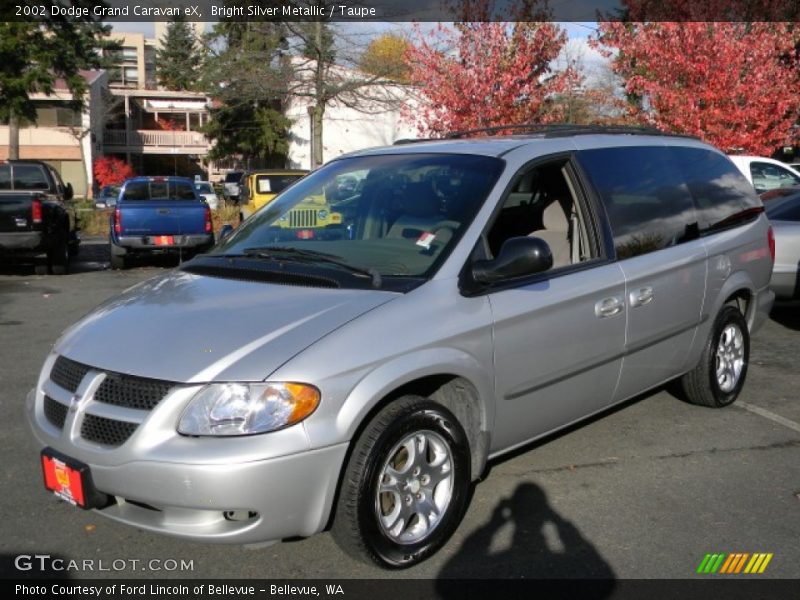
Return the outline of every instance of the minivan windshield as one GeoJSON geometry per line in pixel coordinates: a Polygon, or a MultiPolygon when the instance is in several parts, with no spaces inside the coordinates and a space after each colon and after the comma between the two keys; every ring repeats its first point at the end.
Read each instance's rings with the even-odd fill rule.
{"type": "Polygon", "coordinates": [[[331,265],[384,277],[429,277],[454,246],[474,217],[503,169],[503,160],[484,156],[441,154],[399,154],[344,158],[329,163],[295,184],[248,219],[207,256],[245,257],[293,263],[331,265]]]}

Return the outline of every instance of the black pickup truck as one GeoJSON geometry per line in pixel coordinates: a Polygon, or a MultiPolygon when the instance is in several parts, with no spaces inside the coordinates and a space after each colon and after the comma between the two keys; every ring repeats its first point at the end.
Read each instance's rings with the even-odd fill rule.
{"type": "Polygon", "coordinates": [[[65,203],[73,197],[73,190],[70,184],[64,184],[56,170],[44,162],[31,160],[0,161],[0,265],[12,262],[34,262],[37,274],[65,274],[68,270],[70,257],[77,255],[79,240],[75,216],[65,203]]]}

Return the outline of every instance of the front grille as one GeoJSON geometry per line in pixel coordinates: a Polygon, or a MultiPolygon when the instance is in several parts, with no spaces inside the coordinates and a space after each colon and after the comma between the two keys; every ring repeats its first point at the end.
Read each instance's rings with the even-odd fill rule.
{"type": "Polygon", "coordinates": [[[48,396],[44,396],[44,414],[46,418],[51,424],[60,429],[62,429],[64,425],[68,411],[68,407],[56,401],[48,396]]]}
{"type": "Polygon", "coordinates": [[[141,410],[152,410],[167,394],[174,384],[170,382],[113,373],[107,373],[106,377],[94,394],[95,401],[123,407],[141,410]]]}
{"type": "Polygon", "coordinates": [[[73,393],[74,393],[87,373],[90,369],[90,367],[76,362],[59,355],[52,369],[50,375],[50,379],[59,386],[73,393]]]}
{"type": "Polygon", "coordinates": [[[81,429],[81,437],[89,441],[110,446],[118,446],[124,443],[134,432],[139,424],[122,421],[119,421],[93,415],[87,414],[84,419],[81,429]]]}
{"type": "Polygon", "coordinates": [[[317,227],[317,209],[298,209],[289,211],[289,224],[291,228],[312,227],[317,227]]]}

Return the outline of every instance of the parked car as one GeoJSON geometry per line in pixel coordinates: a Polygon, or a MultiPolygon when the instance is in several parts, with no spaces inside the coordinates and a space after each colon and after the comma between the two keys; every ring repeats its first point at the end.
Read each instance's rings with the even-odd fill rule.
{"type": "Polygon", "coordinates": [[[185,259],[208,250],[214,245],[210,207],[197,193],[191,179],[179,177],[135,177],[125,181],[122,185],[117,203],[111,217],[109,238],[110,242],[110,257],[112,269],[125,269],[131,258],[157,254],[178,254],[185,259]]]}
{"type": "Polygon", "coordinates": [[[33,263],[37,274],[64,274],[68,271],[70,258],[77,254],[80,241],[75,213],[66,204],[74,196],[71,184],[64,184],[58,172],[47,163],[31,160],[0,161],[0,262],[5,263],[9,261],[33,263]]]}
{"type": "Polygon", "coordinates": [[[206,181],[196,181],[193,183],[198,194],[209,206],[213,210],[217,210],[219,207],[219,199],[211,183],[206,181]]]}
{"type": "Polygon", "coordinates": [[[730,156],[731,160],[754,187],[759,194],[769,190],[800,185],[800,172],[785,163],[769,158],[754,156],[730,156]]]}
{"type": "Polygon", "coordinates": [[[56,343],[27,402],[27,415],[42,455],[46,488],[71,502],[141,529],[204,542],[257,543],[311,535],[331,525],[334,539],[350,554],[392,568],[412,566],[434,554],[455,531],[468,505],[471,484],[483,474],[488,461],[676,378],[690,402],[714,409],[732,404],[743,388],[748,368],[750,334],[763,324],[771,307],[772,231],[753,188],[724,154],[692,138],[640,133],[630,128],[544,128],[531,135],[431,141],[362,151],[332,160],[289,188],[206,253],[107,302],[76,324],[56,343]],[[337,227],[306,224],[304,236],[281,227],[282,218],[344,177],[359,196],[337,227]]]}
{"type": "Polygon", "coordinates": [[[771,281],[771,288],[775,293],[777,298],[788,300],[800,299],[800,189],[795,189],[793,194],[783,197],[771,200],[765,203],[766,212],[774,229],[775,239],[775,252],[776,256],[771,281]]]}
{"type": "Polygon", "coordinates": [[[225,201],[229,203],[236,204],[239,202],[240,190],[240,182],[244,173],[243,171],[239,170],[237,171],[231,171],[226,173],[223,185],[223,196],[225,201]]]}
{"type": "Polygon", "coordinates": [[[282,191],[306,175],[309,171],[301,170],[276,170],[258,170],[245,173],[240,182],[240,216],[243,220],[265,205],[271,202],[282,191]]]}
{"type": "Polygon", "coordinates": [[[102,208],[100,209],[109,208],[115,206],[119,195],[120,189],[120,185],[107,185],[102,188],[95,200],[95,204],[96,208],[102,208]]]}

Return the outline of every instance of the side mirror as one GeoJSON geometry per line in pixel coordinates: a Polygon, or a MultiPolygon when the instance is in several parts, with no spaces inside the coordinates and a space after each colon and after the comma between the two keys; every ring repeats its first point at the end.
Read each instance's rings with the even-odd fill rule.
{"type": "Polygon", "coordinates": [[[219,242],[225,239],[233,233],[234,227],[230,224],[224,224],[221,228],[219,234],[219,242]]]}
{"type": "Polygon", "coordinates": [[[472,267],[472,277],[478,284],[490,284],[505,279],[540,273],[551,268],[553,263],[552,253],[547,243],[542,239],[535,237],[513,237],[504,242],[497,257],[491,260],[484,260],[476,261],[472,267]]]}
{"type": "Polygon", "coordinates": [[[74,196],[74,191],[72,186],[71,183],[66,183],[64,190],[64,199],[67,201],[71,200],[74,196]]]}

